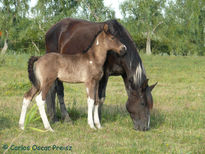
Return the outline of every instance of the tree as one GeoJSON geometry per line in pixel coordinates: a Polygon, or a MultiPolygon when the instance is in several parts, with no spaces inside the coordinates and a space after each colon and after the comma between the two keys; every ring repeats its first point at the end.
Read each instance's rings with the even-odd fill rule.
{"type": "Polygon", "coordinates": [[[9,45],[9,41],[11,41],[15,42],[18,35],[19,34],[17,33],[23,29],[17,29],[18,25],[22,20],[22,19],[26,17],[29,7],[28,2],[30,1],[24,0],[0,0],[0,28],[3,33],[4,45],[3,50],[2,48],[2,53],[3,55],[6,51],[9,45]]]}
{"type": "Polygon", "coordinates": [[[103,0],[77,0],[81,3],[80,4],[78,15],[79,16],[82,18],[92,21],[103,21],[114,18],[115,14],[115,12],[107,7],[105,5],[104,7],[104,3],[103,0]]]}
{"type": "Polygon", "coordinates": [[[175,1],[171,1],[168,6],[167,5],[165,16],[167,26],[168,25],[165,32],[164,32],[167,37],[169,37],[170,43],[171,43],[173,48],[172,50],[173,54],[177,55],[179,54],[183,55],[194,54],[203,55],[205,51],[205,43],[204,39],[205,35],[205,1],[201,0],[177,0],[175,1]]]}
{"type": "Polygon", "coordinates": [[[156,35],[157,28],[163,23],[164,19],[163,14],[162,14],[165,4],[165,0],[127,0],[120,6],[125,20],[128,22],[131,21],[135,26],[137,30],[136,33],[142,33],[140,34],[146,37],[146,53],[150,55],[151,53],[151,38],[155,35],[156,35]]]}

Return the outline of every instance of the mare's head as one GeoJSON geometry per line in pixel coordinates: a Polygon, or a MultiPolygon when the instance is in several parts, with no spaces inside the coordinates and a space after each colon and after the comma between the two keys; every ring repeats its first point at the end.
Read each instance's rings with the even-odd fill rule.
{"type": "Polygon", "coordinates": [[[123,44],[121,43],[119,39],[110,33],[109,30],[108,24],[104,24],[103,30],[100,35],[99,34],[97,38],[96,39],[96,45],[98,45],[107,50],[111,50],[117,53],[122,56],[126,54],[127,50],[127,47],[123,44]]]}
{"type": "Polygon", "coordinates": [[[129,80],[130,84],[130,90],[128,100],[126,104],[126,107],[129,113],[134,125],[134,129],[136,130],[145,131],[149,129],[150,121],[150,110],[152,109],[153,105],[153,101],[152,97],[151,92],[156,85],[157,83],[151,86],[148,85],[148,79],[146,79],[142,85],[140,87],[133,84],[133,78],[132,78],[129,80]]]}
{"type": "Polygon", "coordinates": [[[127,49],[127,53],[125,56],[121,57],[121,61],[120,61],[123,68],[126,73],[125,83],[128,94],[128,99],[126,105],[127,110],[130,114],[130,116],[133,122],[135,130],[139,130],[144,131],[149,129],[150,119],[150,110],[152,109],[153,105],[153,101],[151,92],[155,85],[149,86],[148,83],[145,70],[143,66],[142,61],[136,47],[136,45],[132,39],[132,38],[128,31],[116,20],[110,20],[106,22],[109,26],[109,33],[110,33],[120,39],[121,42],[126,45],[127,49]],[[129,82],[127,82],[126,78],[129,78],[129,82]]]}

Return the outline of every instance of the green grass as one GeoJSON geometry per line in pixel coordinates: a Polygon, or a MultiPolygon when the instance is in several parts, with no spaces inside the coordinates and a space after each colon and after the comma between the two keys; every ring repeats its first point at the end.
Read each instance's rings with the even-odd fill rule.
{"type": "MultiPolygon", "coordinates": [[[[150,79],[150,85],[158,81],[158,84],[152,93],[154,100],[154,108],[151,115],[151,129],[147,132],[138,132],[134,130],[132,122],[125,108],[125,104],[127,97],[121,77],[110,77],[108,84],[106,101],[103,108],[102,123],[103,129],[95,131],[90,129],[87,123],[87,108],[85,88],[83,84],[65,84],[65,102],[71,117],[74,121],[73,126],[66,123],[59,122],[52,124],[52,128],[56,131],[54,133],[46,132],[43,133],[29,128],[30,127],[44,130],[41,119],[29,122],[27,128],[22,132],[18,127],[18,122],[21,110],[23,95],[30,87],[30,83],[27,76],[27,61],[30,55],[5,55],[0,57],[0,146],[0,153],[4,152],[2,145],[11,143],[17,146],[31,146],[35,145],[42,146],[53,146],[51,145],[63,146],[72,145],[72,153],[165,153],[205,153],[205,57],[150,56],[142,55],[141,57],[146,70],[147,75],[150,79]]],[[[51,150],[46,153],[61,153],[61,150],[51,150]]],[[[8,153],[21,153],[25,151],[19,151],[9,150],[8,153]]],[[[28,109],[30,109],[35,102],[34,100],[28,109]]],[[[44,153],[41,149],[38,153],[44,153]]],[[[63,151],[65,153],[70,151],[63,151]]]]}

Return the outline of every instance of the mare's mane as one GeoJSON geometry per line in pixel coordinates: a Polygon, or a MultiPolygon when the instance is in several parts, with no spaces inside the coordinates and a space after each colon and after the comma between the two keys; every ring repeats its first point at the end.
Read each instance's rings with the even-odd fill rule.
{"type": "Polygon", "coordinates": [[[131,69],[131,75],[129,76],[133,77],[133,80],[131,80],[135,86],[137,88],[141,86],[144,82],[146,79],[146,73],[140,57],[135,44],[131,36],[127,30],[116,20],[109,20],[106,22],[109,26],[109,32],[116,37],[124,44],[126,45],[128,52],[127,51],[127,56],[125,56],[127,65],[129,69],[130,71],[131,69]]]}
{"type": "MultiPolygon", "coordinates": [[[[116,21],[118,20],[112,19],[114,20],[109,20],[105,22],[100,23],[104,25],[105,24],[109,25],[108,26],[108,32],[106,32],[118,38],[119,39],[120,39],[119,35],[121,35],[120,32],[121,34],[121,30],[123,30],[121,25],[118,25],[120,24],[116,21]]],[[[99,33],[103,31],[103,27],[102,25],[102,29],[99,30],[94,36],[92,40],[88,46],[83,52],[84,53],[86,53],[92,46],[92,45],[94,42],[99,33]]]]}

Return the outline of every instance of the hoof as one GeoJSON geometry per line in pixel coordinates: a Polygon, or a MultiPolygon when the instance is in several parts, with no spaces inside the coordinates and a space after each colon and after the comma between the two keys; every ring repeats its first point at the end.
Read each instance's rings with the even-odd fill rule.
{"type": "Polygon", "coordinates": [[[91,129],[96,130],[98,130],[94,127],[96,126],[90,126],[91,129]]]}
{"type": "Polygon", "coordinates": [[[73,122],[69,116],[67,116],[64,118],[64,122],[69,124],[73,124],[73,122]]]}
{"type": "Polygon", "coordinates": [[[48,130],[46,131],[54,132],[54,131],[51,127],[45,130],[48,130]]]}
{"type": "Polygon", "coordinates": [[[97,125],[95,126],[99,129],[102,129],[102,126],[101,125],[97,125]]]}
{"type": "Polygon", "coordinates": [[[53,124],[58,121],[60,120],[56,117],[52,117],[50,120],[50,123],[53,124]]]}
{"type": "Polygon", "coordinates": [[[19,124],[20,129],[23,130],[24,130],[24,125],[23,124],[19,124]]]}

